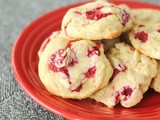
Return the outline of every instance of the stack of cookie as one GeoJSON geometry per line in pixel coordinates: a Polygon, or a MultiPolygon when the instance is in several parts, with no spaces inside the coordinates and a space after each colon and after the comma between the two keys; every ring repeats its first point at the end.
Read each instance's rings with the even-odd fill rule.
{"type": "Polygon", "coordinates": [[[102,103],[112,108],[119,103],[125,107],[132,107],[139,103],[142,99],[144,94],[150,86],[160,93],[160,75],[156,74],[159,72],[160,65],[158,64],[156,59],[160,59],[159,44],[160,46],[160,12],[155,10],[147,10],[150,11],[156,11],[155,15],[159,15],[159,18],[149,19],[150,15],[140,16],[139,14],[145,13],[146,10],[131,10],[125,5],[116,5],[103,1],[95,1],[68,10],[63,19],[62,24],[62,30],[55,32],[44,41],[38,53],[39,57],[39,61],[38,70],[40,79],[48,91],[53,94],[63,98],[80,99],[90,98],[102,103]]]}

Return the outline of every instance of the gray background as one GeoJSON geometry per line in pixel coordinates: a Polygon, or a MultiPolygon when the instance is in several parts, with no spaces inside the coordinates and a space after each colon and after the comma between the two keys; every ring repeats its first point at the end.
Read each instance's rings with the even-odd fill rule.
{"type": "MultiPolygon", "coordinates": [[[[12,72],[11,67],[10,61],[11,59],[11,50],[16,38],[25,27],[32,21],[38,17],[46,13],[47,12],[66,5],[77,2],[81,1],[83,0],[0,0],[0,120],[31,120],[29,119],[36,120],[50,120],[54,119],[59,120],[65,119],[49,112],[30,99],[17,83],[12,72]]],[[[154,3],[158,5],[160,5],[160,0],[140,0],[142,1],[154,3]]]]}

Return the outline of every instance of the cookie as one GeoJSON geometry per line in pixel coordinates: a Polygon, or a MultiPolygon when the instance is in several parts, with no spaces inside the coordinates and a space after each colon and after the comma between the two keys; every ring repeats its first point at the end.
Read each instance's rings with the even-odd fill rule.
{"type": "Polygon", "coordinates": [[[138,24],[142,24],[146,25],[147,24],[160,23],[160,11],[155,9],[151,9],[147,8],[149,9],[145,8],[146,9],[142,8],[144,9],[133,9],[131,10],[133,17],[133,23],[137,25],[138,24]]]}
{"type": "Polygon", "coordinates": [[[94,2],[90,2],[81,6],[73,8],[70,9],[65,15],[62,22],[62,31],[63,31],[70,37],[78,39],[95,40],[108,39],[112,39],[117,37],[121,35],[122,32],[125,32],[132,28],[132,22],[130,13],[130,9],[125,5],[119,5],[119,6],[103,1],[98,1],[94,2]]]}
{"type": "Polygon", "coordinates": [[[103,103],[109,107],[112,108],[117,104],[120,102],[122,106],[126,107],[130,107],[134,106],[139,103],[142,99],[143,98],[143,94],[147,91],[151,82],[152,78],[156,76],[157,72],[157,64],[156,60],[150,58],[140,53],[132,47],[126,44],[122,43],[116,43],[115,48],[111,48],[109,53],[107,55],[110,62],[113,68],[114,68],[114,72],[110,81],[108,85],[102,89],[90,96],[93,100],[94,99],[99,102],[103,103]]]}
{"type": "Polygon", "coordinates": [[[99,89],[107,85],[109,80],[112,75],[113,71],[113,69],[104,54],[104,50],[102,44],[100,43],[95,43],[89,40],[83,40],[79,41],[67,38],[60,34],[52,40],[50,40],[50,41],[44,50],[43,53],[40,58],[38,68],[39,76],[42,82],[48,91],[53,94],[64,98],[81,99],[85,98],[89,96],[99,89]]]}
{"type": "Polygon", "coordinates": [[[157,59],[160,59],[160,46],[159,48],[160,42],[160,23],[153,23],[155,24],[141,25],[143,24],[138,25],[135,27],[133,29],[129,34],[129,38],[133,47],[142,53],[149,56],[149,57],[157,59]]]}
{"type": "Polygon", "coordinates": [[[155,91],[160,93],[160,61],[158,61],[158,71],[156,76],[152,81],[150,87],[154,89],[155,91]]]}

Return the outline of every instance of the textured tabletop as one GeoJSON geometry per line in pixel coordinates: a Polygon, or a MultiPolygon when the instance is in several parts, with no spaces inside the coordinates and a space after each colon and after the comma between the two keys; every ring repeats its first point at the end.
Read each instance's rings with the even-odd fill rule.
{"type": "MultiPolygon", "coordinates": [[[[83,0],[0,0],[0,120],[54,120],[52,119],[60,120],[65,119],[54,114],[49,112],[36,103],[26,95],[26,94],[21,88],[16,81],[16,80],[12,72],[11,65],[11,50],[16,38],[25,27],[32,21],[38,17],[46,13],[47,12],[63,6],[77,2],[81,1],[83,0]]],[[[143,0],[141,1],[149,2],[160,5],[160,0],[143,0]]]]}

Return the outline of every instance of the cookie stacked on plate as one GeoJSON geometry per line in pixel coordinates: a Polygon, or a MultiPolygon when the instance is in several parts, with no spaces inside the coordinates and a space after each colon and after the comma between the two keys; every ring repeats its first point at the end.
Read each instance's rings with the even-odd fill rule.
{"type": "MultiPolygon", "coordinates": [[[[62,21],[62,30],[54,32],[43,42],[38,52],[39,60],[38,70],[40,79],[48,91],[53,94],[64,98],[77,99],[81,99],[90,98],[102,103],[112,108],[119,103],[125,107],[131,107],[139,103],[142,99],[144,93],[148,90],[149,86],[160,92],[160,84],[159,86],[160,77],[157,73],[159,72],[159,65],[156,59],[159,59],[160,55],[159,49],[160,31],[159,19],[146,19],[150,16],[139,17],[141,13],[147,10],[130,10],[128,6],[124,5],[116,5],[103,1],[95,1],[68,10],[62,21]]],[[[151,15],[159,15],[159,11],[154,10],[158,13],[151,15]]],[[[155,11],[146,9],[149,11],[155,11]]]]}

